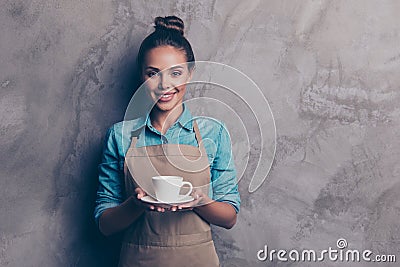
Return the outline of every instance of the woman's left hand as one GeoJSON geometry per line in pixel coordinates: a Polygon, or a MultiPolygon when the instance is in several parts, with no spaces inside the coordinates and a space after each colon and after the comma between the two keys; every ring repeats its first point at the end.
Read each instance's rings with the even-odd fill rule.
{"type": "Polygon", "coordinates": [[[179,205],[173,206],[169,209],[172,211],[178,211],[193,210],[194,207],[206,204],[212,201],[207,195],[202,192],[202,190],[198,189],[193,189],[193,191],[191,195],[194,199],[193,201],[187,202],[179,205]]]}
{"type": "Polygon", "coordinates": [[[234,208],[231,204],[212,200],[208,195],[197,189],[193,189],[192,195],[194,198],[194,200],[189,202],[178,205],[172,206],[169,210],[173,212],[179,211],[183,211],[192,210],[196,208],[195,212],[205,220],[210,223],[229,229],[235,225],[237,217],[236,212],[234,208]]]}

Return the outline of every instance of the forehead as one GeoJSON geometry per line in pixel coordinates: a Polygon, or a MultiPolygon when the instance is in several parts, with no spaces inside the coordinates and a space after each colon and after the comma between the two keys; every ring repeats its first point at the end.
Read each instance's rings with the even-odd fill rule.
{"type": "Polygon", "coordinates": [[[160,70],[166,69],[172,66],[186,63],[187,61],[185,53],[181,50],[176,49],[175,47],[169,46],[162,46],[160,47],[154,48],[148,51],[144,59],[144,63],[143,67],[145,68],[149,67],[156,68],[160,70]]]}

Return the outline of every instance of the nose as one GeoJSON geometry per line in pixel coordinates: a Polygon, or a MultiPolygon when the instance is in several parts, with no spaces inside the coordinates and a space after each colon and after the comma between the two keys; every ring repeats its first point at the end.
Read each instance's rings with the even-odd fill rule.
{"type": "Polygon", "coordinates": [[[166,90],[170,88],[171,86],[171,82],[168,77],[168,75],[162,74],[160,74],[160,77],[158,87],[159,90],[166,90]]]}

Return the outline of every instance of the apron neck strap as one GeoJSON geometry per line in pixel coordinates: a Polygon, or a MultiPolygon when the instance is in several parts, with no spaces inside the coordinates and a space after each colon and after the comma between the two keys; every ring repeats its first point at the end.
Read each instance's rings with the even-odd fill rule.
{"type": "Polygon", "coordinates": [[[139,136],[141,131],[142,131],[143,127],[140,127],[140,128],[136,130],[131,132],[131,141],[130,148],[135,148],[136,146],[137,140],[139,136]]]}
{"type": "Polygon", "coordinates": [[[202,139],[197,123],[195,119],[193,122],[193,126],[195,134],[196,139],[199,147],[201,146],[202,139]]]}
{"type": "Polygon", "coordinates": [[[201,134],[200,133],[196,120],[193,121],[193,126],[195,134],[196,139],[198,144],[198,146],[202,154],[206,155],[207,154],[203,143],[202,140],[201,134]]]}
{"type": "MultiPolygon", "coordinates": [[[[199,148],[204,148],[202,142],[202,138],[196,120],[193,121],[193,126],[195,134],[195,135],[198,145],[199,148]]],[[[131,136],[131,141],[130,148],[135,148],[136,146],[137,140],[143,127],[142,127],[135,131],[132,131],[131,136]]]]}

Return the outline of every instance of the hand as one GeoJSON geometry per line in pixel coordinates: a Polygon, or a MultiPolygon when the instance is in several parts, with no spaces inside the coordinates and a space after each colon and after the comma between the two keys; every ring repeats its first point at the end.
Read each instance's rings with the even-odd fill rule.
{"type": "Polygon", "coordinates": [[[135,201],[138,205],[151,210],[160,212],[164,212],[169,209],[170,209],[171,206],[167,204],[163,205],[164,204],[157,204],[157,205],[146,203],[140,200],[144,197],[148,195],[147,194],[142,188],[138,187],[136,188],[135,189],[136,197],[135,201]]]}
{"type": "Polygon", "coordinates": [[[193,191],[191,194],[192,197],[193,195],[194,200],[189,202],[183,203],[179,205],[173,206],[169,209],[172,211],[177,211],[183,210],[181,211],[189,210],[193,210],[194,207],[206,204],[211,202],[212,200],[205,194],[199,189],[193,189],[193,191]]]}

